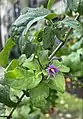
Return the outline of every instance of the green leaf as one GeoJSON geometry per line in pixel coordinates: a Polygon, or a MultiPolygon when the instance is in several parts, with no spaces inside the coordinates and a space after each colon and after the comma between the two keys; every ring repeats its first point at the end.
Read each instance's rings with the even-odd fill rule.
{"type": "Polygon", "coordinates": [[[48,50],[41,50],[38,54],[39,60],[41,64],[43,67],[43,69],[46,65],[47,64],[49,63],[48,54],[48,50]]]}
{"type": "Polygon", "coordinates": [[[7,42],[4,49],[0,52],[0,66],[5,67],[7,66],[8,62],[9,54],[11,50],[15,44],[10,37],[7,41],[7,42]]]}
{"type": "Polygon", "coordinates": [[[37,45],[36,44],[32,44],[32,43],[25,40],[21,40],[20,38],[19,42],[19,46],[21,53],[26,55],[27,59],[28,58],[36,51],[37,45]]]}
{"type": "Polygon", "coordinates": [[[55,1],[56,0],[49,0],[47,5],[47,9],[51,9],[55,1]]]}
{"type": "Polygon", "coordinates": [[[44,18],[48,15],[52,13],[48,10],[44,8],[26,8],[26,9],[25,11],[25,7],[23,11],[22,9],[22,13],[14,23],[13,22],[12,29],[11,36],[14,41],[18,43],[19,39],[23,36],[23,40],[26,34],[27,31],[28,33],[28,30],[34,22],[35,22],[44,18]]]}
{"type": "Polygon", "coordinates": [[[42,79],[42,72],[36,71],[35,72],[31,70],[25,70],[21,68],[15,68],[14,70],[6,72],[5,75],[5,77],[7,84],[8,85],[13,88],[15,89],[22,90],[31,89],[35,87],[39,84],[42,79]]]}
{"type": "Polygon", "coordinates": [[[5,113],[5,108],[3,104],[1,102],[0,104],[0,115],[5,113]]]}
{"type": "Polygon", "coordinates": [[[61,62],[57,60],[53,60],[53,64],[58,67],[59,66],[63,65],[62,64],[61,62]]]}
{"type": "Polygon", "coordinates": [[[17,79],[23,79],[24,77],[23,73],[22,72],[21,68],[16,67],[15,69],[8,71],[5,72],[5,77],[6,79],[10,79],[12,82],[12,78],[14,80],[15,79],[19,80],[17,79]]]}
{"type": "Polygon", "coordinates": [[[78,7],[78,11],[80,15],[83,15],[83,0],[80,0],[79,6],[78,7]]]}
{"type": "Polygon", "coordinates": [[[41,42],[42,40],[42,36],[44,31],[43,30],[42,28],[40,31],[36,31],[35,36],[35,40],[41,42]]]}
{"type": "Polygon", "coordinates": [[[12,101],[11,100],[9,94],[10,96],[9,91],[9,87],[5,85],[6,86],[4,86],[0,84],[0,102],[8,106],[9,107],[13,107],[17,104],[12,101]]]}
{"type": "Polygon", "coordinates": [[[62,22],[57,22],[59,23],[55,23],[55,27],[54,31],[56,35],[56,36],[59,40],[64,41],[65,40],[64,37],[67,31],[68,31],[68,27],[66,26],[65,28],[65,25],[63,26],[62,22]]]}
{"type": "Polygon", "coordinates": [[[45,50],[50,49],[52,48],[55,43],[55,36],[54,38],[55,35],[53,31],[53,28],[51,27],[46,27],[44,30],[43,37],[42,35],[43,39],[43,46],[45,50]]]}
{"type": "Polygon", "coordinates": [[[62,58],[62,63],[65,65],[70,67],[71,63],[71,61],[68,56],[64,56],[60,57],[62,58]]]}
{"type": "Polygon", "coordinates": [[[62,65],[58,67],[61,72],[68,73],[70,70],[70,68],[64,65],[62,65]]]}
{"type": "MultiPolygon", "coordinates": [[[[26,28],[23,32],[23,34],[26,34],[29,29],[32,25],[34,23],[45,18],[45,17],[49,18],[50,17],[46,15],[44,16],[43,16],[35,18],[28,23],[26,28]]],[[[51,14],[51,16],[52,16],[52,15],[51,14]]],[[[54,15],[53,16],[54,18],[54,15]]]]}
{"type": "Polygon", "coordinates": [[[68,73],[70,70],[70,68],[64,65],[63,66],[63,62],[59,62],[58,60],[54,60],[53,63],[54,65],[58,67],[61,72],[68,73]]]}
{"type": "Polygon", "coordinates": [[[76,29],[77,28],[81,29],[82,27],[80,23],[81,22],[79,22],[73,18],[69,18],[71,17],[65,19],[61,22],[64,24],[72,28],[76,29]]]}
{"type": "Polygon", "coordinates": [[[25,54],[22,54],[19,58],[19,65],[22,65],[25,61],[27,58],[25,54]]]}
{"type": "Polygon", "coordinates": [[[33,104],[34,105],[38,107],[44,104],[45,106],[45,97],[46,99],[49,95],[49,87],[44,84],[45,83],[40,83],[39,85],[34,88],[30,90],[29,95],[30,93],[31,100],[33,104]]]}
{"type": "Polygon", "coordinates": [[[12,60],[6,68],[5,71],[13,70],[14,68],[18,67],[19,63],[20,62],[16,59],[12,60]]]}
{"type": "Polygon", "coordinates": [[[67,4],[68,8],[69,8],[73,11],[77,11],[79,4],[80,0],[67,0],[67,4]]]}
{"type": "Polygon", "coordinates": [[[48,84],[47,84],[51,89],[56,90],[63,93],[65,90],[65,79],[63,75],[64,74],[56,74],[56,77],[54,78],[50,78],[48,84]]]}
{"type": "Polygon", "coordinates": [[[27,61],[26,59],[22,66],[27,68],[31,70],[39,70],[40,68],[39,69],[39,64],[37,60],[35,59],[31,60],[31,62],[28,58],[27,61]]]}
{"type": "Polygon", "coordinates": [[[80,55],[78,53],[74,52],[73,52],[68,56],[71,62],[71,63],[70,67],[72,71],[75,71],[80,69],[81,68],[80,55]]]}
{"type": "Polygon", "coordinates": [[[64,19],[62,22],[63,24],[69,26],[67,27],[73,28],[73,32],[74,36],[77,36],[75,37],[80,38],[82,35],[82,27],[81,23],[73,18],[69,18],[71,17],[64,19]]]}
{"type": "Polygon", "coordinates": [[[54,13],[52,13],[48,15],[47,14],[46,19],[51,20],[57,17],[58,16],[54,13]]]}
{"type": "Polygon", "coordinates": [[[29,93],[30,93],[30,97],[33,98],[35,98],[39,96],[44,96],[42,97],[47,98],[49,95],[49,87],[43,83],[40,83],[39,85],[32,89],[31,89],[29,93]]]}

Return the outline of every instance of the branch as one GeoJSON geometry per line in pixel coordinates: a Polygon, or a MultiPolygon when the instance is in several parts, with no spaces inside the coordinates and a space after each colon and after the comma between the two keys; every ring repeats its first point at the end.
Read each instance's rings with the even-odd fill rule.
{"type": "Polygon", "coordinates": [[[5,118],[9,117],[5,115],[6,116],[0,116],[2,119],[4,117],[5,118]]]}
{"type": "MultiPolygon", "coordinates": [[[[62,46],[66,43],[69,36],[73,29],[74,28],[70,28],[68,31],[68,32],[65,37],[63,42],[60,43],[57,47],[52,53],[49,57],[49,60],[53,59],[52,58],[62,46]]],[[[78,16],[76,16],[75,20],[78,20],[80,16],[79,14],[78,16]]]]}
{"type": "Polygon", "coordinates": [[[25,93],[21,94],[23,95],[18,99],[18,101],[16,105],[11,111],[9,115],[10,116],[5,116],[8,118],[6,119],[11,119],[13,113],[17,107],[18,105],[22,100],[25,95],[25,93]]]}

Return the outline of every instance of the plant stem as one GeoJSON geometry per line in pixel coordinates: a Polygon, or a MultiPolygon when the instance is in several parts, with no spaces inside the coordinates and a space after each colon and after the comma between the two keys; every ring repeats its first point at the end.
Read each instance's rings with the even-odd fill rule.
{"type": "MultiPolygon", "coordinates": [[[[49,57],[49,59],[50,61],[53,57],[57,52],[57,50],[58,52],[60,48],[66,43],[69,36],[73,29],[74,28],[70,28],[68,31],[68,32],[65,37],[63,42],[60,43],[52,53],[49,57]]],[[[78,20],[80,16],[79,14],[78,16],[76,16],[75,20],[78,20]]]]}
{"type": "Polygon", "coordinates": [[[25,95],[25,93],[23,93],[21,97],[19,99],[16,105],[11,111],[9,115],[8,117],[7,115],[7,119],[11,119],[13,113],[17,107],[18,105],[22,100],[25,95]]]}
{"type": "Polygon", "coordinates": [[[3,117],[6,118],[9,116],[0,116],[2,119],[3,117]]]}

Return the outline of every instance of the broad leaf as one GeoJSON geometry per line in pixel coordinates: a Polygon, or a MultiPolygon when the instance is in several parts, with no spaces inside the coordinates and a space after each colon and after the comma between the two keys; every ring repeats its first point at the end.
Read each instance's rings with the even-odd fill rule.
{"type": "Polygon", "coordinates": [[[32,89],[31,89],[29,93],[30,93],[30,97],[33,98],[35,98],[39,96],[44,96],[42,97],[47,98],[49,95],[49,87],[44,84],[45,83],[40,83],[39,85],[32,89]]]}
{"type": "Polygon", "coordinates": [[[9,54],[11,50],[15,44],[10,37],[7,41],[7,42],[4,49],[0,52],[0,66],[5,67],[7,66],[8,62],[9,54]]]}
{"type": "Polygon", "coordinates": [[[82,36],[82,29],[83,31],[82,26],[83,25],[79,24],[81,23],[76,20],[72,18],[66,18],[68,19],[64,19],[62,22],[63,24],[69,26],[67,27],[73,28],[73,32],[76,37],[79,38],[82,36]]]}
{"type": "Polygon", "coordinates": [[[12,82],[12,78],[14,80],[15,79],[19,80],[17,79],[23,79],[24,77],[23,73],[22,72],[21,68],[16,67],[15,69],[8,71],[5,72],[5,78],[10,79],[12,82]]]}
{"type": "Polygon", "coordinates": [[[16,89],[22,90],[27,89],[31,89],[35,87],[39,84],[42,79],[42,73],[38,71],[37,73],[37,71],[35,72],[31,70],[25,70],[21,68],[15,68],[14,70],[6,72],[5,74],[5,78],[8,85],[13,88],[16,89]]]}
{"type": "Polygon", "coordinates": [[[29,93],[33,104],[34,105],[38,107],[42,105],[43,103],[45,106],[45,97],[46,99],[49,95],[49,87],[44,84],[45,83],[40,83],[38,86],[32,89],[31,89],[29,93]]]}
{"type": "Polygon", "coordinates": [[[63,56],[61,57],[62,59],[62,63],[65,65],[70,67],[71,63],[71,60],[67,57],[69,56],[63,56]]]}
{"type": "Polygon", "coordinates": [[[52,13],[48,10],[44,8],[26,8],[26,11],[25,9],[21,11],[23,12],[22,13],[18,18],[13,24],[12,29],[11,36],[13,39],[13,41],[14,39],[16,43],[17,41],[17,44],[22,35],[24,36],[24,34],[25,36],[27,31],[33,23],[39,20],[44,18],[48,15],[52,13]]]}
{"type": "Polygon", "coordinates": [[[81,65],[80,58],[80,54],[76,53],[77,52],[73,52],[67,57],[70,59],[71,63],[70,67],[72,71],[76,71],[76,70],[80,69],[81,65]]]}
{"type": "Polygon", "coordinates": [[[48,84],[47,84],[50,88],[58,91],[63,92],[65,91],[65,79],[63,75],[64,74],[56,74],[56,77],[54,78],[50,78],[48,84]]]}
{"type": "Polygon", "coordinates": [[[31,70],[39,70],[40,69],[38,61],[35,59],[31,60],[31,62],[28,58],[27,61],[26,59],[22,66],[27,68],[31,70]]]}
{"type": "Polygon", "coordinates": [[[79,29],[83,27],[81,25],[79,21],[78,23],[78,21],[74,19],[69,17],[69,18],[64,19],[62,22],[64,24],[70,27],[75,29],[78,28],[79,28],[79,29]]]}

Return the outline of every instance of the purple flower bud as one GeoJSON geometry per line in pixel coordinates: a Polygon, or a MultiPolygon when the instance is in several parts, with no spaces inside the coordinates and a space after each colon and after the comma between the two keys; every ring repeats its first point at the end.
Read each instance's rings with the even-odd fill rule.
{"type": "Polygon", "coordinates": [[[55,73],[56,73],[60,71],[58,67],[55,67],[53,64],[49,66],[47,70],[50,77],[52,75],[54,77],[55,77],[55,73]]]}

